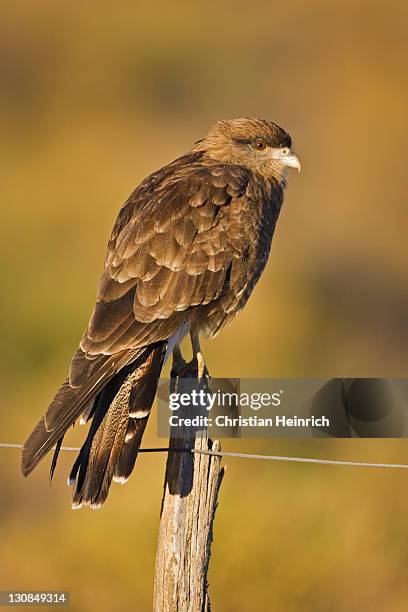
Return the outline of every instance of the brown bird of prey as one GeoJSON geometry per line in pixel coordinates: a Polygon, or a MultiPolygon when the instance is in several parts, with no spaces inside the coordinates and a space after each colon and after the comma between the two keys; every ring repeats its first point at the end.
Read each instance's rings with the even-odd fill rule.
{"type": "Polygon", "coordinates": [[[104,270],[99,283],[95,307],[88,326],[72,359],[68,377],[24,445],[22,460],[22,474],[28,475],[48,451],[56,444],[51,470],[52,476],[64,434],[79,417],[83,423],[91,420],[88,434],[70,473],[69,482],[73,487],[73,508],[86,504],[98,509],[106,499],[112,479],[123,484],[132,472],[155,395],[163,363],[171,353],[180,358],[179,344],[186,334],[191,334],[194,357],[202,374],[205,368],[199,345],[199,333],[212,337],[244,307],[266,264],[275,227],[283,201],[288,166],[300,170],[299,158],[291,151],[291,138],[281,127],[267,120],[246,119],[218,121],[190,151],[148,177],[135,189],[120,211],[108,244],[104,270]]]}

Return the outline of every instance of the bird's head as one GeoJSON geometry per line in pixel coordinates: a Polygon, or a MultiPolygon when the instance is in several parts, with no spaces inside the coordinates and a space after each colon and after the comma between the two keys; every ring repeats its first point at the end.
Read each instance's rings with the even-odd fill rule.
{"type": "Polygon", "coordinates": [[[301,168],[299,159],[295,153],[291,151],[291,136],[276,124],[268,121],[251,118],[241,118],[243,119],[225,120],[219,121],[210,128],[205,138],[197,142],[193,150],[202,152],[207,156],[224,163],[243,165],[267,178],[274,178],[279,181],[286,179],[288,167],[301,168]]]}

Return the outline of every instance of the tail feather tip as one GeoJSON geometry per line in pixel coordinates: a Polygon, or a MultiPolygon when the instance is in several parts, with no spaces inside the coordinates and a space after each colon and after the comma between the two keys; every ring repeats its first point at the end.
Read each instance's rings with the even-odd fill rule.
{"type": "Polygon", "coordinates": [[[118,484],[123,485],[128,481],[128,477],[126,476],[120,476],[114,475],[113,478],[114,482],[118,484]]]}
{"type": "Polygon", "coordinates": [[[21,466],[21,471],[23,476],[26,477],[30,474],[33,469],[33,467],[31,463],[24,458],[24,456],[22,457],[21,466]]]}

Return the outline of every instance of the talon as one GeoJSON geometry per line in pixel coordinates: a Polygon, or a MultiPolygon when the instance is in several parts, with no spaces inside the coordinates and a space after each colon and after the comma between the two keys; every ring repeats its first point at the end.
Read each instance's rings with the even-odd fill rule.
{"type": "Polygon", "coordinates": [[[197,364],[197,368],[198,378],[199,382],[201,382],[203,378],[209,378],[209,373],[205,363],[205,361],[201,351],[199,351],[196,356],[197,364]]]}
{"type": "Polygon", "coordinates": [[[198,335],[190,333],[193,351],[193,360],[195,360],[197,365],[197,376],[200,383],[204,378],[210,378],[209,373],[207,368],[205,362],[201,349],[198,335]]]}
{"type": "Polygon", "coordinates": [[[183,357],[179,346],[176,346],[173,350],[173,363],[170,378],[197,378],[200,384],[205,379],[209,379],[210,377],[199,343],[198,337],[191,335],[193,354],[192,361],[186,362],[183,357]]]}

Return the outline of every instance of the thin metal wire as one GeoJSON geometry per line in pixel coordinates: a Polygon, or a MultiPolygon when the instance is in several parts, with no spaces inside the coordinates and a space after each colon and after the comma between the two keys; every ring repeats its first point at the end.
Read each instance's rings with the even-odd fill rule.
{"type": "MultiPolygon", "coordinates": [[[[139,450],[140,453],[173,452],[190,452],[196,454],[201,454],[213,456],[251,459],[258,460],[265,460],[286,462],[331,465],[335,465],[352,467],[375,468],[408,469],[408,464],[388,463],[377,463],[357,461],[338,460],[298,457],[252,454],[232,452],[202,450],[200,449],[177,449],[166,447],[157,447],[155,448],[144,448],[139,450]]],[[[19,449],[23,448],[23,444],[4,443],[0,443],[0,448],[12,448],[19,449]]],[[[81,449],[78,447],[61,447],[60,451],[68,451],[77,452],[81,449]]]]}

